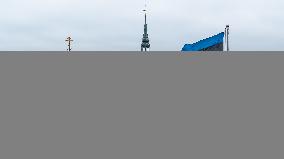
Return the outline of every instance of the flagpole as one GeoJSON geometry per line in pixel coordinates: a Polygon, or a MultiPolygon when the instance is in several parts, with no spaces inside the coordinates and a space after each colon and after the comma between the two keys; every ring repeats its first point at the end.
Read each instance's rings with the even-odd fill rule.
{"type": "Polygon", "coordinates": [[[224,40],[225,42],[223,47],[223,51],[227,51],[227,46],[226,48],[227,42],[227,30],[225,26],[224,33],[224,40]]]}
{"type": "Polygon", "coordinates": [[[229,25],[226,25],[225,33],[226,35],[226,39],[227,51],[229,51],[229,25]]]}

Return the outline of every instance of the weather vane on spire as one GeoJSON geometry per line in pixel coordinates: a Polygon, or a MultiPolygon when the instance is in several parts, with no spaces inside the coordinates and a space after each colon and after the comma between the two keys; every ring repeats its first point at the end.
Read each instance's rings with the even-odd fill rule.
{"type": "Polygon", "coordinates": [[[150,47],[149,39],[148,35],[147,31],[148,33],[147,22],[147,14],[146,10],[147,12],[146,7],[147,7],[146,0],[145,1],[145,9],[142,11],[145,12],[145,19],[144,30],[143,39],[142,37],[141,51],[148,51],[150,47]]]}

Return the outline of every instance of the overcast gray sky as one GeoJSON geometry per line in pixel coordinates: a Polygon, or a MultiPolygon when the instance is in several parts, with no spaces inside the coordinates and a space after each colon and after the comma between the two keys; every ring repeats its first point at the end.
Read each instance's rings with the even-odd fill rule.
{"type": "MultiPolygon", "coordinates": [[[[15,51],[65,51],[66,47],[65,38],[70,35],[74,40],[73,51],[129,51],[140,50],[141,39],[143,32],[143,14],[144,0],[1,0],[0,13],[0,50],[15,51]]],[[[223,31],[226,24],[230,24],[230,38],[231,50],[241,51],[260,50],[284,50],[284,0],[272,0],[268,1],[260,0],[195,0],[148,0],[149,22],[149,34],[152,51],[179,51],[185,43],[191,43],[223,31]]]]}

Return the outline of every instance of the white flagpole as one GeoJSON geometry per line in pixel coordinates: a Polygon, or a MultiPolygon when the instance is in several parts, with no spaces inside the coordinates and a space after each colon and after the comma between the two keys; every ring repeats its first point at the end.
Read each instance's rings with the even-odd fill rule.
{"type": "Polygon", "coordinates": [[[226,41],[227,47],[227,51],[229,51],[229,25],[226,25],[226,41]]]}

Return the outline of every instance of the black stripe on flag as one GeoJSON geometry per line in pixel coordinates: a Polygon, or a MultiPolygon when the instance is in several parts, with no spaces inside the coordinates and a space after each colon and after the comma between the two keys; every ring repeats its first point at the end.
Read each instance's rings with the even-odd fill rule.
{"type": "Polygon", "coordinates": [[[222,42],[220,43],[219,43],[215,45],[205,48],[199,51],[223,51],[223,42],[222,42]]]}

